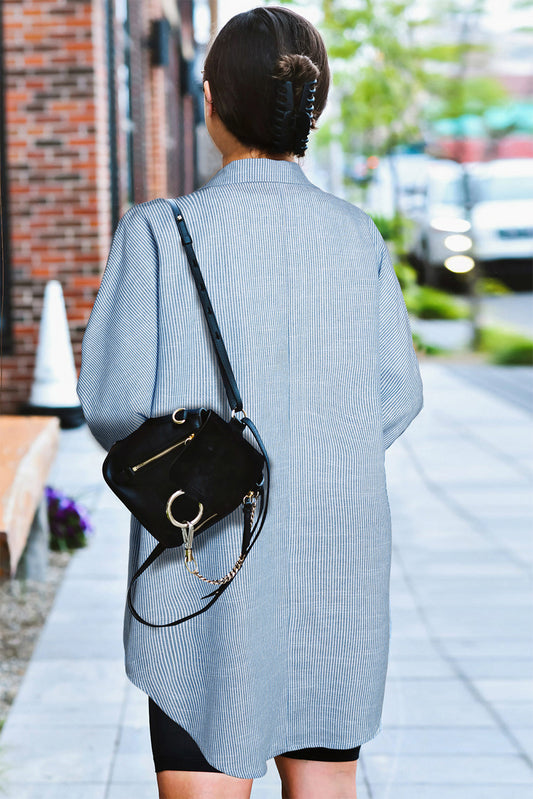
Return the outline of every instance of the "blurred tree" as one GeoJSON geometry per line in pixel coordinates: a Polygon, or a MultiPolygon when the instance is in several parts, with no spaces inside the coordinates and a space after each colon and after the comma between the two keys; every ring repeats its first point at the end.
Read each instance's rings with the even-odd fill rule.
{"type": "MultiPolygon", "coordinates": [[[[488,45],[471,35],[485,12],[485,0],[428,0],[426,9],[406,0],[315,0],[317,23],[325,39],[333,74],[333,115],[323,122],[316,134],[317,145],[328,145],[334,139],[341,142],[343,151],[348,154],[388,155],[399,145],[423,140],[427,122],[439,117],[458,117],[468,113],[479,114],[506,99],[505,90],[495,79],[477,76],[469,77],[467,63],[471,55],[488,51],[488,45]]],[[[294,0],[280,0],[286,2],[309,10],[309,2],[294,0]]],[[[516,0],[527,4],[531,0],[516,0]]]]}
{"type": "MultiPolygon", "coordinates": [[[[533,0],[514,0],[511,6],[512,10],[517,12],[521,11],[528,12],[533,8],[533,0]]],[[[529,23],[531,24],[525,25],[519,25],[514,28],[515,31],[520,32],[525,32],[529,33],[533,32],[533,24],[529,23]]],[[[531,15],[529,15],[527,20],[531,20],[531,15]]]]}
{"type": "Polygon", "coordinates": [[[482,21],[486,13],[486,0],[471,0],[468,5],[460,0],[433,0],[433,19],[439,19],[442,27],[447,30],[454,31],[454,40],[447,46],[450,69],[428,72],[426,88],[428,102],[426,105],[425,118],[429,120],[443,118],[455,119],[469,115],[482,115],[487,109],[500,104],[507,99],[507,92],[501,83],[494,78],[476,74],[470,74],[472,58],[479,54],[488,52],[491,46],[484,41],[482,21]]]}
{"type": "Polygon", "coordinates": [[[327,129],[322,128],[322,138],[327,139],[334,132],[341,139],[345,152],[360,152],[365,155],[389,153],[398,143],[415,140],[420,137],[420,116],[419,97],[425,80],[421,61],[412,42],[411,26],[419,23],[409,19],[408,9],[411,3],[392,0],[362,0],[354,3],[347,0],[322,0],[323,21],[321,26],[332,63],[333,79],[338,107],[339,126],[330,121],[327,129]]]}

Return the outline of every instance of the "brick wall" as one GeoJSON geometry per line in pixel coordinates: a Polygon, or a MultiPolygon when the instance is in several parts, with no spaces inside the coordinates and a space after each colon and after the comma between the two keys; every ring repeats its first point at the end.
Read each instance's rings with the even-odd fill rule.
{"type": "Polygon", "coordinates": [[[31,384],[45,284],[50,278],[58,279],[62,284],[76,360],[79,365],[82,335],[100,280],[101,267],[109,241],[109,191],[104,19],[102,3],[83,0],[4,0],[4,45],[6,129],[11,247],[11,301],[14,346],[12,354],[3,356],[3,381],[2,412],[13,412],[27,400],[31,384]]]}
{"type": "MultiPolygon", "coordinates": [[[[4,355],[0,413],[20,412],[30,394],[44,289],[48,279],[58,279],[62,284],[77,370],[80,366],[82,337],[112,241],[111,214],[105,0],[4,0],[4,59],[10,241],[11,308],[13,324],[13,351],[4,355]]],[[[184,160],[189,172],[175,183],[181,165],[169,163],[168,120],[183,102],[177,85],[170,93],[164,66],[151,68],[148,41],[151,19],[162,15],[162,0],[130,0],[132,108],[135,127],[134,139],[133,202],[138,203],[159,196],[169,196],[193,191],[194,124],[189,108],[184,160]]],[[[126,172],[128,164],[121,108],[117,100],[117,179],[121,217],[128,206],[126,172]]],[[[124,55],[122,30],[114,30],[117,71],[124,55]]],[[[186,2],[189,29],[193,4],[186,2]]],[[[173,28],[174,48],[180,32],[173,28]]],[[[116,98],[118,82],[115,74],[114,90],[116,98]]]]}

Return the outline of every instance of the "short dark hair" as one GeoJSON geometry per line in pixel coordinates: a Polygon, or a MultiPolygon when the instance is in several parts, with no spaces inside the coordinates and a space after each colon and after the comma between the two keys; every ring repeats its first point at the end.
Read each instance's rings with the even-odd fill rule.
{"type": "Polygon", "coordinates": [[[298,108],[305,82],[316,80],[314,99],[309,128],[314,129],[326,103],[330,81],[330,73],[326,49],[321,35],[308,20],[288,8],[280,7],[259,7],[236,15],[226,23],[211,43],[204,64],[203,79],[209,81],[215,109],[226,127],[242,144],[259,149],[271,155],[282,152],[303,155],[307,140],[297,136],[295,140],[285,137],[285,143],[281,144],[275,130],[275,120],[279,119],[280,87],[285,81],[291,81],[294,95],[294,107],[298,108]]]}

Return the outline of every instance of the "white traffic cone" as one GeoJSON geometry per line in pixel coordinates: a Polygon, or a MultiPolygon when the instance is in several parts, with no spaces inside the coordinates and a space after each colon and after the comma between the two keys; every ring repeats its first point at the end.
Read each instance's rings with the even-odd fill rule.
{"type": "Polygon", "coordinates": [[[46,283],[32,387],[29,401],[24,410],[28,414],[59,416],[62,428],[77,428],[84,423],[83,413],[76,391],[77,378],[62,288],[59,280],[51,280],[46,283]]]}

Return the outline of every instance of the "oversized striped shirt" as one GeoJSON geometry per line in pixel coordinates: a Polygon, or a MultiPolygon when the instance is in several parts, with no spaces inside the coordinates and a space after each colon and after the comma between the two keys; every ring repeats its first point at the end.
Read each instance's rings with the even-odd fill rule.
{"type": "MultiPolygon", "coordinates": [[[[187,224],[248,415],[257,426],[271,460],[270,509],[262,532],[233,583],[207,612],[175,627],[156,629],[141,624],[124,608],[125,669],[129,679],[188,731],[213,767],[237,778],[260,777],[266,773],[268,759],[290,750],[310,747],[351,748],[369,741],[380,731],[390,636],[391,521],[386,482],[384,453],[424,406],[422,384],[404,300],[387,248],[373,221],[359,208],[313,185],[297,162],[250,158],[230,162],[194,193],[177,198],[187,224]]],[[[162,197],[130,207],[118,223],[100,286],[83,339],[78,393],[90,430],[106,450],[150,417],[163,415],[181,407],[209,407],[229,419],[229,408],[207,328],[170,205],[162,197]]],[[[134,605],[144,618],[157,623],[171,621],[202,607],[209,586],[186,571],[182,546],[168,550],[135,583],[134,605]]],[[[215,579],[228,572],[240,552],[242,513],[236,512],[194,540],[199,572],[215,579]]],[[[129,579],[157,542],[132,516],[130,530],[129,579]]]]}

